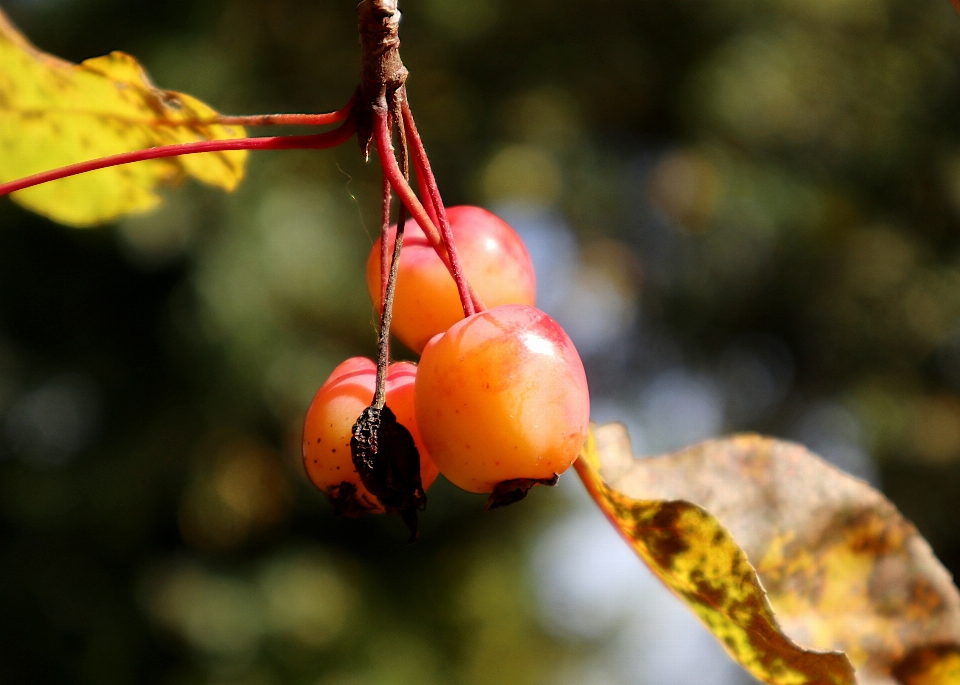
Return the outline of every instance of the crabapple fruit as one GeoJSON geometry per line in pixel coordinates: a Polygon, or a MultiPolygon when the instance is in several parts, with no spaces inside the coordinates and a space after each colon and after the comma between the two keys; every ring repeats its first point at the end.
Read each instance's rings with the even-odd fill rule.
{"type": "Polygon", "coordinates": [[[423,351],[415,381],[417,424],[430,456],[447,479],[469,492],[490,493],[498,483],[515,479],[547,479],[566,470],[576,459],[584,443],[589,423],[589,395],[583,364],[570,338],[552,318],[534,307],[523,305],[500,305],[461,320],[429,341],[423,351]]]}
{"type": "MultiPolygon", "coordinates": [[[[304,425],[302,451],[306,473],[315,486],[330,497],[334,497],[343,482],[356,485],[356,505],[373,513],[382,513],[384,509],[381,504],[362,484],[353,463],[350,445],[353,425],[361,414],[372,402],[375,390],[377,367],[372,360],[355,356],[341,363],[318,390],[308,410],[304,425]]],[[[439,472],[421,441],[415,417],[415,396],[414,383],[418,367],[410,363],[400,362],[389,365],[386,381],[386,403],[395,414],[399,423],[409,431],[419,451],[421,479],[424,492],[433,482],[439,472]]]]}
{"type": "MultiPolygon", "coordinates": [[[[473,206],[457,206],[446,209],[451,229],[466,277],[487,307],[509,304],[535,304],[535,277],[532,262],[522,241],[506,222],[484,209],[473,206]]],[[[416,222],[408,219],[406,223],[394,299],[391,330],[404,344],[419,353],[433,336],[446,330],[464,316],[456,286],[447,269],[416,222]]],[[[366,273],[368,290],[378,312],[381,305],[381,244],[378,238],[368,258],[366,273]]],[[[388,245],[392,254],[396,233],[396,225],[389,228],[388,245]]]]}

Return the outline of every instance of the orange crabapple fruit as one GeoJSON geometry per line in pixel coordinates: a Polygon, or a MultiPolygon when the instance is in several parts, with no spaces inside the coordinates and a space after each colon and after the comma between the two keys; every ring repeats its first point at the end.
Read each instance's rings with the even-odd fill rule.
{"type": "MultiPolygon", "coordinates": [[[[373,360],[355,356],[338,365],[317,392],[308,410],[304,425],[302,449],[306,473],[314,485],[331,499],[335,499],[342,484],[349,483],[356,487],[356,506],[372,513],[382,513],[384,509],[380,502],[364,487],[354,466],[350,446],[353,426],[362,413],[372,402],[375,390],[377,367],[373,360]]],[[[420,438],[415,417],[415,394],[414,385],[417,369],[413,363],[401,362],[389,365],[386,381],[386,403],[397,417],[397,421],[409,431],[419,452],[422,488],[425,492],[436,478],[439,471],[430,458],[420,438]]]]}
{"type": "Polygon", "coordinates": [[[566,470],[576,460],[587,435],[589,419],[589,394],[583,364],[570,338],[552,318],[534,307],[523,305],[503,305],[466,317],[429,341],[423,351],[415,381],[417,421],[424,444],[443,475],[460,488],[477,493],[492,492],[498,484],[517,479],[546,480],[566,470]]]}
{"type": "MultiPolygon", "coordinates": [[[[473,206],[457,206],[446,209],[452,234],[467,279],[487,307],[509,304],[535,304],[535,276],[531,259],[521,239],[507,223],[487,210],[473,206]]],[[[464,316],[455,283],[416,221],[408,219],[406,223],[394,299],[391,330],[404,344],[419,354],[433,336],[446,330],[464,316]]],[[[381,307],[381,238],[374,245],[367,262],[366,275],[369,293],[377,310],[381,307]]],[[[396,232],[396,225],[389,228],[388,245],[392,253],[396,232]]]]}

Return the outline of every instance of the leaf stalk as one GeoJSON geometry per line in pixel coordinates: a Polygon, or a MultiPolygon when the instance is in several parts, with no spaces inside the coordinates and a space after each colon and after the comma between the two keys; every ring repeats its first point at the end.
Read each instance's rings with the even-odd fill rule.
{"type": "Polygon", "coordinates": [[[0,184],[0,196],[45,183],[92,171],[135,162],[199,153],[245,150],[324,149],[338,146],[354,135],[357,127],[355,117],[350,116],[339,128],[324,133],[298,136],[255,137],[194,142],[161,146],[94,159],[43,172],[5,183],[0,184]]]}

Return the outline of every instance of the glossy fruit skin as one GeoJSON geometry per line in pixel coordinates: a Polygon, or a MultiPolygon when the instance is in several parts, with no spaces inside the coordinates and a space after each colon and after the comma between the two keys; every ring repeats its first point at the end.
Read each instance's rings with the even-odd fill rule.
{"type": "MultiPolygon", "coordinates": [[[[488,211],[474,206],[456,206],[447,209],[452,232],[466,277],[488,308],[506,304],[535,304],[536,286],[532,262],[522,241],[508,224],[488,211]]],[[[391,330],[406,346],[419,353],[433,336],[446,330],[464,316],[454,281],[416,222],[409,219],[405,225],[404,240],[398,272],[391,330]]],[[[368,290],[375,307],[379,310],[381,297],[380,242],[378,238],[368,258],[366,273],[368,290]]],[[[391,253],[395,242],[396,226],[391,226],[388,242],[391,253]]]]}
{"type": "MultiPolygon", "coordinates": [[[[344,481],[357,485],[357,499],[373,513],[382,513],[383,509],[378,500],[364,488],[353,465],[350,444],[353,425],[364,409],[372,403],[376,382],[376,365],[372,360],[355,356],[338,365],[317,392],[308,410],[304,424],[302,453],[306,473],[315,486],[328,495],[344,481]]],[[[401,362],[390,365],[387,372],[386,403],[396,415],[398,422],[410,431],[420,455],[422,484],[425,492],[437,477],[438,471],[421,441],[415,417],[415,382],[417,367],[412,363],[401,362]]]]}
{"type": "Polygon", "coordinates": [[[584,443],[589,423],[589,394],[583,365],[569,337],[553,319],[531,306],[507,305],[486,310],[462,320],[429,342],[423,352],[416,377],[416,411],[422,439],[442,474],[456,485],[471,492],[490,493],[498,482],[520,478],[542,479],[564,471],[575,461],[584,443]]]}

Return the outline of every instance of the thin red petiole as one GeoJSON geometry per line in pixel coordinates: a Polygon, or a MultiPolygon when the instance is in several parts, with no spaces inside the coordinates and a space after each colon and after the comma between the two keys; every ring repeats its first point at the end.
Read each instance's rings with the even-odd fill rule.
{"type": "Polygon", "coordinates": [[[424,206],[435,225],[439,226],[439,221],[434,204],[431,200],[429,193],[426,190],[426,183],[422,166],[419,162],[418,156],[414,155],[414,169],[417,180],[419,190],[424,197],[424,206]]]}
{"type": "Polygon", "coordinates": [[[287,125],[321,126],[338,123],[345,120],[350,114],[355,102],[356,96],[354,95],[346,106],[334,112],[321,114],[279,114],[238,116],[226,115],[221,115],[208,122],[201,122],[207,124],[252,126],[287,125]]]}
{"type": "Polygon", "coordinates": [[[388,115],[378,112],[375,115],[374,130],[377,146],[381,159],[381,165],[384,175],[399,198],[407,208],[413,218],[421,227],[431,245],[437,252],[449,270],[450,266],[439,232],[407,181],[403,176],[393,153],[392,141],[386,122],[388,115]]]}
{"type": "MultiPolygon", "coordinates": [[[[418,181],[418,187],[424,195],[424,207],[436,227],[440,225],[436,208],[430,197],[429,193],[424,191],[427,186],[423,166],[418,158],[414,155],[414,168],[418,181]]],[[[467,285],[475,311],[483,311],[485,308],[481,299],[476,291],[468,280],[467,285]]],[[[438,244],[442,244],[442,235],[437,235],[438,244]]]]}
{"type": "MultiPolygon", "coordinates": [[[[414,168],[418,182],[418,186],[421,192],[424,196],[424,207],[436,227],[440,225],[436,208],[429,193],[425,190],[427,186],[423,166],[420,162],[419,158],[414,153],[414,168]]],[[[481,311],[485,308],[479,296],[471,284],[468,281],[467,285],[475,311],[481,311]]],[[[431,243],[436,250],[442,249],[443,239],[438,230],[436,238],[436,242],[431,241],[431,243]]]]}
{"type": "Polygon", "coordinates": [[[141,161],[196,153],[243,150],[321,149],[339,146],[356,132],[356,119],[352,117],[335,130],[315,135],[262,137],[204,141],[162,146],[104,157],[51,170],[6,183],[0,184],[0,196],[44,183],[104,168],[141,161]]]}
{"type": "MultiPolygon", "coordinates": [[[[401,105],[403,121],[412,143],[412,151],[418,183],[425,197],[427,210],[438,227],[445,245],[452,245],[454,241],[450,224],[446,214],[445,208],[423,144],[418,132],[408,101],[404,98],[401,105]]],[[[484,306],[477,293],[468,284],[469,292],[473,307],[477,311],[484,311],[484,306]]]]}
{"type": "Polygon", "coordinates": [[[442,236],[400,170],[394,154],[388,123],[388,113],[378,109],[375,113],[374,131],[383,172],[401,201],[406,206],[412,217],[424,231],[428,239],[449,270],[456,284],[465,316],[471,316],[475,311],[469,288],[454,243],[444,244],[442,236]]]}

